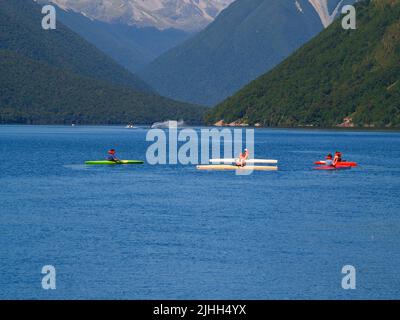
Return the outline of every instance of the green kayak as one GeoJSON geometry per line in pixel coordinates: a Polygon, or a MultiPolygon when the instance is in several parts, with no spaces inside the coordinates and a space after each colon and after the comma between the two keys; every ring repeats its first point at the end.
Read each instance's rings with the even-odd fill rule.
{"type": "Polygon", "coordinates": [[[109,161],[105,160],[101,160],[99,161],[86,161],[85,164],[88,165],[129,165],[140,164],[144,164],[144,161],[136,160],[122,160],[119,162],[109,161]]]}

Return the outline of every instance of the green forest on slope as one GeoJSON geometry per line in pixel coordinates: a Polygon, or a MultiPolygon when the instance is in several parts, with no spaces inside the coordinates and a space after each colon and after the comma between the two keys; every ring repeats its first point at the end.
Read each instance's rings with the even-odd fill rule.
{"type": "Polygon", "coordinates": [[[357,4],[357,30],[343,30],[340,19],[274,69],[252,82],[236,94],[215,107],[206,116],[206,123],[213,123],[222,119],[228,123],[240,119],[245,123],[284,127],[305,126],[331,127],[343,123],[345,117],[349,117],[354,126],[400,127],[400,0],[367,0],[357,4]]]}
{"type": "Polygon", "coordinates": [[[41,6],[29,0],[0,0],[0,49],[14,51],[28,58],[38,61],[85,76],[117,84],[129,86],[139,90],[152,91],[149,86],[138,77],[129,72],[88,42],[62,24],[58,18],[56,30],[42,30],[42,21],[44,16],[41,12],[41,6]]]}
{"type": "Polygon", "coordinates": [[[192,106],[155,95],[137,91],[127,87],[112,86],[106,83],[77,75],[24,57],[10,51],[0,50],[0,119],[0,123],[55,124],[125,124],[130,122],[141,123],[152,123],[156,121],[172,119],[183,119],[189,123],[200,123],[204,111],[202,107],[192,106]]]}
{"type": "Polygon", "coordinates": [[[42,30],[41,25],[42,16],[40,6],[31,1],[19,0],[8,1],[0,0],[0,123],[59,124],[77,123],[94,124],[117,124],[130,122],[141,123],[149,123],[171,119],[182,119],[189,123],[201,123],[204,110],[203,108],[167,99],[156,94],[141,80],[119,65],[83,39],[58,22],[56,30],[42,30]]]}

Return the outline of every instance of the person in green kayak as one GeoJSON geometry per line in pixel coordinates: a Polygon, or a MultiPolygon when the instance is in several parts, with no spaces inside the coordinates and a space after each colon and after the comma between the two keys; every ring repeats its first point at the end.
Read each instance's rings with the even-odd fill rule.
{"type": "Polygon", "coordinates": [[[110,161],[116,162],[120,162],[120,158],[119,160],[117,156],[116,157],[116,153],[115,149],[112,149],[108,151],[108,153],[107,160],[110,161]]]}

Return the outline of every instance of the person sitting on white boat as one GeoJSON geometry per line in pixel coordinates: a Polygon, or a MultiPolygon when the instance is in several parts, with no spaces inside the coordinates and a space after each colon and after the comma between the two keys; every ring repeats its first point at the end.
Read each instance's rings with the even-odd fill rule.
{"type": "Polygon", "coordinates": [[[244,167],[246,164],[246,159],[247,161],[249,157],[249,153],[248,149],[245,149],[244,152],[239,155],[239,158],[237,162],[236,163],[237,166],[244,167]]]}

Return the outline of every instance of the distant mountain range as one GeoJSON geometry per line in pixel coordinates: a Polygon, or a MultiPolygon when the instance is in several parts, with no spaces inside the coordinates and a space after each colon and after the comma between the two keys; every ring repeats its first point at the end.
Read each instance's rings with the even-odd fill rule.
{"type": "Polygon", "coordinates": [[[71,9],[76,12],[81,13],[92,19],[110,23],[115,23],[145,27],[155,27],[161,30],[172,28],[192,32],[194,32],[202,29],[215,19],[216,16],[234,0],[78,0],[51,0],[52,2],[65,9],[71,9]]]}
{"type": "Polygon", "coordinates": [[[400,2],[396,0],[364,0],[357,3],[358,30],[343,30],[340,21],[334,21],[345,4],[353,4],[355,0],[255,0],[219,1],[177,0],[173,1],[105,0],[55,0],[63,9],[58,11],[57,30],[46,31],[41,28],[42,15],[38,4],[30,0],[0,0],[0,119],[0,123],[72,123],[115,124],[131,122],[149,123],[171,119],[182,119],[189,123],[199,124],[206,110],[205,123],[212,124],[218,121],[253,125],[287,127],[307,126],[324,127],[400,127],[400,30],[400,2]],[[209,26],[191,38],[189,33],[175,29],[163,29],[163,24],[156,17],[196,19],[188,8],[196,8],[213,19],[226,5],[230,5],[209,26]],[[141,17],[152,11],[153,27],[139,27],[141,17]],[[214,109],[208,110],[193,104],[211,105],[219,103],[214,109]],[[173,43],[177,44],[183,43],[164,53],[173,43]],[[143,68],[151,60],[160,54],[161,56],[143,68]],[[128,70],[139,70],[138,76],[128,70]],[[184,104],[174,99],[190,102],[184,104]],[[121,10],[127,15],[118,15],[121,10]]]}
{"type": "Polygon", "coordinates": [[[207,123],[220,121],[283,127],[306,126],[331,127],[335,126],[350,127],[400,127],[400,0],[366,0],[357,4],[357,30],[344,30],[339,20],[282,63],[276,68],[252,82],[232,97],[228,99],[209,112],[206,118],[207,123]]]}
{"type": "Polygon", "coordinates": [[[56,30],[43,30],[41,26],[42,17],[41,7],[32,1],[20,0],[0,0],[0,82],[0,122],[45,123],[101,123],[150,122],[172,119],[183,119],[189,122],[199,122],[204,109],[164,98],[158,95],[144,82],[59,22],[56,30]]]}
{"type": "MultiPolygon", "coordinates": [[[[58,19],[69,28],[97,47],[99,49],[111,57],[117,62],[132,72],[135,72],[141,69],[156,58],[170,49],[182,43],[189,38],[193,34],[177,29],[172,29],[160,30],[154,27],[142,27],[132,26],[120,23],[110,23],[88,18],[86,15],[70,10],[64,10],[60,8],[56,11],[58,19]]],[[[42,3],[50,2],[43,0],[42,3]]]]}
{"type": "Polygon", "coordinates": [[[206,29],[184,43],[168,51],[138,73],[142,78],[163,95],[180,100],[207,105],[214,105],[234,93],[249,82],[275,66],[301,46],[319,33],[323,28],[331,23],[344,4],[354,3],[354,0],[237,0],[221,13],[213,23],[209,25],[206,29]]]}
{"type": "Polygon", "coordinates": [[[190,37],[197,31],[212,22],[218,13],[234,0],[213,0],[209,1],[197,0],[145,0],[83,0],[79,1],[71,0],[30,0],[43,4],[52,4],[56,6],[58,19],[71,29],[126,68],[132,72],[136,72],[170,49],[182,43],[190,37]]]}

